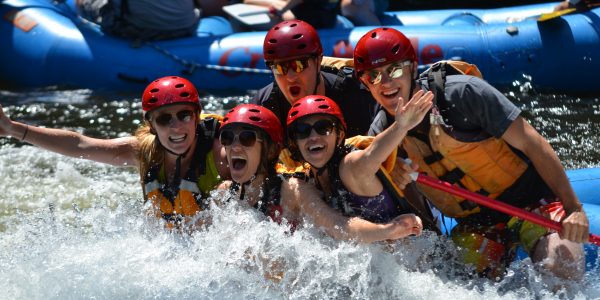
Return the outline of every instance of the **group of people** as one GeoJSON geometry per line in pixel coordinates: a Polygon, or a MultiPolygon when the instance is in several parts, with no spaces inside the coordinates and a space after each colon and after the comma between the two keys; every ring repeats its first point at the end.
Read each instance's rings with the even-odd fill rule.
{"type": "Polygon", "coordinates": [[[269,8],[269,14],[272,24],[285,20],[304,20],[316,28],[333,28],[337,22],[337,15],[340,14],[348,18],[357,26],[372,25],[381,25],[380,18],[387,7],[388,0],[242,0],[188,0],[166,1],[131,0],[77,0],[77,5],[79,12],[84,18],[100,24],[103,32],[132,40],[160,40],[178,38],[195,35],[201,17],[214,16],[224,16],[223,6],[239,2],[252,5],[264,6],[269,8]]]}
{"type": "Polygon", "coordinates": [[[585,268],[583,246],[589,235],[588,220],[556,154],[546,140],[520,116],[522,112],[501,93],[478,77],[434,70],[418,75],[417,56],[408,38],[393,28],[376,28],[365,34],[356,45],[351,65],[332,72],[323,70],[323,50],[317,31],[306,22],[295,20],[277,24],[266,35],[263,48],[265,61],[276,81],[259,91],[250,104],[239,104],[222,118],[202,117],[198,93],[191,82],[175,75],[152,81],[142,94],[143,124],[133,136],[113,139],[91,138],[72,131],[37,127],[12,120],[0,110],[0,136],[8,136],[61,154],[121,166],[138,166],[145,199],[154,214],[172,228],[192,228],[200,221],[194,216],[209,207],[209,192],[215,188],[224,191],[221,201],[238,201],[263,213],[274,221],[296,226],[305,219],[335,238],[369,243],[420,235],[423,229],[439,232],[436,210],[457,220],[458,224],[450,234],[466,262],[473,264],[478,274],[498,279],[514,257],[516,246],[521,245],[541,268],[563,279],[582,279],[585,268]],[[413,182],[410,176],[416,170],[518,207],[530,210],[562,223],[562,231],[558,233],[413,182]]]}

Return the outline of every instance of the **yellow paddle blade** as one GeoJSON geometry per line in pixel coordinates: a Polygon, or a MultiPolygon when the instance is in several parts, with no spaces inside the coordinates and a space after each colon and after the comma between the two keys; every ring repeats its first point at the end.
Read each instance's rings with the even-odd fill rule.
{"type": "Polygon", "coordinates": [[[549,13],[545,13],[541,14],[537,21],[541,22],[549,20],[568,14],[575,12],[578,9],[574,8],[569,8],[567,9],[556,11],[549,13]]]}

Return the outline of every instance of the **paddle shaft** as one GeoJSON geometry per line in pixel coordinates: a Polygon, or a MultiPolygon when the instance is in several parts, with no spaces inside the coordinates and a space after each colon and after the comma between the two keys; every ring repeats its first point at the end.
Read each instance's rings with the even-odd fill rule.
{"type": "MultiPolygon", "coordinates": [[[[512,206],[500,201],[492,199],[456,186],[452,185],[449,183],[436,179],[423,174],[419,174],[416,178],[416,182],[423,184],[472,201],[478,204],[531,222],[557,231],[561,231],[562,227],[560,223],[543,217],[543,216],[533,213],[523,209],[512,206]]],[[[600,246],[600,236],[591,234],[590,233],[589,242],[600,246]]]]}

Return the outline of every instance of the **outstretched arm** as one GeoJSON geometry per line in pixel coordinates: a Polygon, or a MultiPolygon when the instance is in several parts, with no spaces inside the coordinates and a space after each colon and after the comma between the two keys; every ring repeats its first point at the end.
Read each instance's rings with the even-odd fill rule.
{"type": "Polygon", "coordinates": [[[322,229],[329,235],[338,240],[353,240],[363,243],[370,243],[379,241],[400,239],[410,235],[420,235],[422,231],[422,224],[420,218],[412,214],[401,215],[389,223],[383,224],[376,224],[357,217],[345,217],[339,212],[330,207],[322,200],[321,195],[314,185],[294,178],[282,185],[282,203],[290,210],[298,210],[300,214],[314,224],[314,226],[322,229]]]}
{"type": "Polygon", "coordinates": [[[73,157],[82,158],[118,166],[138,166],[138,161],[136,153],[137,141],[134,137],[130,137],[113,139],[101,139],[91,138],[75,132],[59,129],[42,128],[14,121],[4,114],[2,106],[0,104],[0,136],[11,136],[20,140],[60,154],[73,157]]]}
{"type": "Polygon", "coordinates": [[[548,142],[530,125],[522,118],[522,117],[518,117],[509,127],[503,135],[502,138],[511,145],[524,153],[531,161],[542,178],[554,193],[562,202],[568,217],[562,222],[563,228],[561,232],[561,236],[575,242],[583,243],[587,241],[589,237],[589,223],[586,215],[567,177],[564,169],[557,155],[548,142]]]}
{"type": "Polygon", "coordinates": [[[389,127],[381,133],[376,136],[371,144],[365,149],[361,151],[354,151],[345,156],[340,169],[340,175],[345,183],[350,183],[345,186],[354,186],[353,182],[358,184],[364,180],[366,174],[374,176],[380,166],[400,143],[408,131],[421,122],[429,110],[432,104],[433,95],[430,91],[426,93],[422,90],[414,94],[410,101],[406,105],[400,106],[404,101],[400,98],[396,109],[395,122],[389,127]]]}

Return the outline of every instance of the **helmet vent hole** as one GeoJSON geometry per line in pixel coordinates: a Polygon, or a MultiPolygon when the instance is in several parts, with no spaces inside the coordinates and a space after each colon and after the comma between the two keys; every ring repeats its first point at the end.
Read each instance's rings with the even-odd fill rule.
{"type": "Polygon", "coordinates": [[[249,119],[256,122],[260,122],[262,119],[260,117],[254,116],[250,116],[249,119]]]}
{"type": "Polygon", "coordinates": [[[179,95],[183,98],[187,98],[191,95],[187,92],[184,92],[179,95]]]}
{"type": "Polygon", "coordinates": [[[176,88],[180,88],[184,87],[184,84],[182,83],[177,84],[175,86],[176,88]]]}
{"type": "Polygon", "coordinates": [[[326,110],[330,108],[330,106],[325,104],[321,104],[323,105],[319,105],[318,108],[321,109],[326,110]]]}
{"type": "Polygon", "coordinates": [[[391,51],[393,54],[397,54],[399,50],[400,46],[401,45],[396,44],[391,50],[391,51]]]}
{"type": "Polygon", "coordinates": [[[361,64],[365,62],[364,61],[362,57],[357,57],[357,62],[361,64]]]}
{"type": "Polygon", "coordinates": [[[296,34],[292,36],[292,39],[295,40],[302,38],[303,34],[296,34]]]}
{"type": "Polygon", "coordinates": [[[296,103],[291,107],[295,107],[293,108],[300,106],[300,103],[296,103]]]}
{"type": "Polygon", "coordinates": [[[276,27],[274,27],[273,30],[278,30],[281,28],[278,26],[276,27]]]}
{"type": "Polygon", "coordinates": [[[304,49],[308,46],[307,45],[303,43],[303,44],[298,45],[297,48],[297,49],[302,50],[300,49],[304,49]]]}
{"type": "Polygon", "coordinates": [[[321,102],[326,100],[323,98],[318,98],[313,100],[316,102],[321,102]]]}
{"type": "Polygon", "coordinates": [[[291,24],[290,27],[295,27],[298,25],[295,23],[293,24],[291,24]]]}
{"type": "Polygon", "coordinates": [[[230,118],[226,117],[223,119],[223,123],[228,121],[229,119],[230,118]]]}
{"type": "Polygon", "coordinates": [[[150,93],[155,93],[159,92],[159,89],[158,88],[154,88],[150,90],[150,93]]]}
{"type": "Polygon", "coordinates": [[[377,37],[377,33],[375,32],[374,31],[371,35],[371,38],[376,38],[377,37]]]}
{"type": "Polygon", "coordinates": [[[154,97],[151,98],[147,101],[150,103],[154,103],[158,102],[158,99],[154,97]]]}
{"type": "Polygon", "coordinates": [[[291,117],[295,117],[298,113],[298,111],[295,111],[290,114],[291,117]]]}
{"type": "Polygon", "coordinates": [[[260,110],[253,108],[248,110],[248,111],[255,113],[260,113],[260,110]]]}
{"type": "Polygon", "coordinates": [[[277,43],[277,39],[269,39],[269,41],[267,41],[271,44],[273,44],[277,43]]]}

